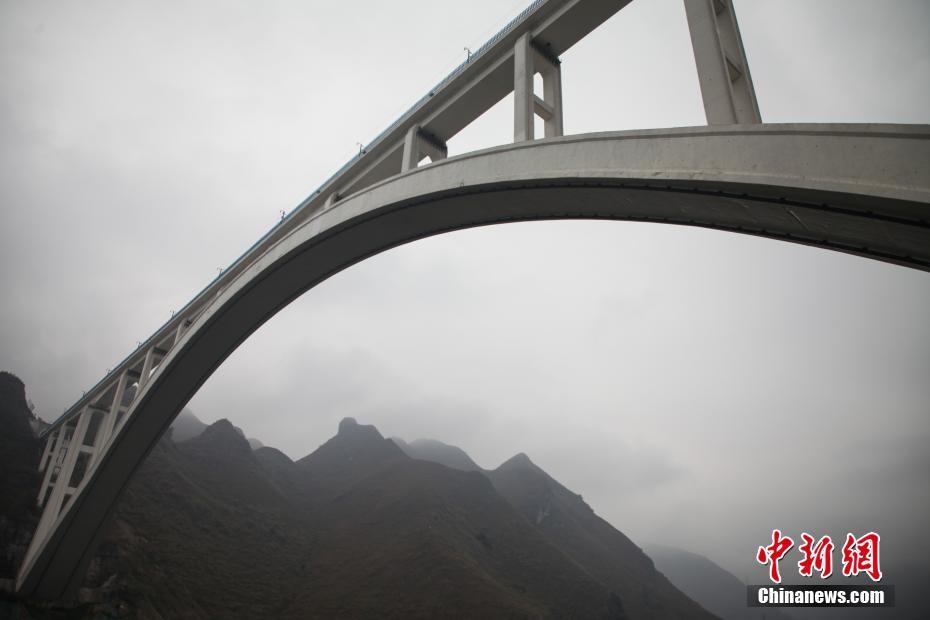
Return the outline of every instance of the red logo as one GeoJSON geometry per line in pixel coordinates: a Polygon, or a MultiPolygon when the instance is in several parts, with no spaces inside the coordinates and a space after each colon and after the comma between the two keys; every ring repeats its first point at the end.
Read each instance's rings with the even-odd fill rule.
{"type": "Polygon", "coordinates": [[[790,537],[783,537],[780,530],[774,529],[772,536],[772,544],[766,547],[759,547],[756,559],[760,564],[770,564],[770,579],[775,583],[780,583],[781,579],[779,571],[778,563],[786,553],[790,550],[794,543],[790,537]]]}
{"type": "Polygon", "coordinates": [[[844,576],[854,576],[862,572],[866,573],[874,582],[881,581],[882,575],[879,564],[879,548],[880,536],[874,532],[870,532],[857,539],[852,533],[847,534],[847,538],[842,550],[843,562],[842,572],[844,576]]]}
{"type": "MultiPolygon", "coordinates": [[[[877,583],[882,579],[879,560],[879,550],[880,536],[874,532],[870,532],[858,538],[853,533],[848,533],[842,549],[842,575],[849,577],[864,573],[877,583]]],[[[803,556],[798,563],[799,575],[811,578],[816,571],[824,580],[833,574],[833,553],[835,546],[829,534],[817,540],[812,534],[805,532],[801,534],[802,543],[797,548],[803,556]]],[[[769,579],[775,583],[781,583],[779,563],[794,546],[793,538],[783,535],[778,528],[772,531],[771,545],[758,547],[756,559],[760,564],[769,566],[769,579]]]]}
{"type": "Polygon", "coordinates": [[[823,580],[828,577],[833,573],[832,560],[832,554],[834,546],[830,536],[824,536],[815,545],[813,536],[806,533],[802,533],[803,544],[799,545],[799,549],[804,556],[798,564],[799,568],[799,572],[801,576],[811,577],[815,570],[820,573],[823,580]]]}

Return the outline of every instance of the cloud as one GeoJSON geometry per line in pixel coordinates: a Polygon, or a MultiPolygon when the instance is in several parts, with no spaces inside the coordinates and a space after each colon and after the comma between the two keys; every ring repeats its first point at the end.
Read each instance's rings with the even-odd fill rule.
{"type": "MultiPolygon", "coordinates": [[[[209,380],[190,405],[205,421],[227,416],[251,435],[298,458],[332,435],[341,416],[352,415],[390,435],[432,437],[461,446],[486,468],[524,451],[639,543],[653,539],[701,551],[736,571],[773,526],[824,529],[878,522],[892,539],[912,539],[927,508],[926,438],[930,432],[930,278],[927,274],[807,247],[686,227],[596,222],[553,222],[480,228],[415,242],[357,264],[309,292],[256,332],[209,380]]],[[[225,4],[85,2],[75,6],[43,1],[0,4],[0,365],[22,376],[41,414],[53,419],[274,223],[443,76],[514,7],[490,0],[465,3],[372,3],[363,8],[333,3],[225,4]]],[[[767,121],[929,122],[930,80],[925,3],[793,2],[737,5],[763,115],[767,121]]],[[[704,124],[682,4],[636,2],[563,57],[566,132],[704,124]]],[[[452,155],[512,139],[511,100],[507,100],[451,142],[452,155]]]]}

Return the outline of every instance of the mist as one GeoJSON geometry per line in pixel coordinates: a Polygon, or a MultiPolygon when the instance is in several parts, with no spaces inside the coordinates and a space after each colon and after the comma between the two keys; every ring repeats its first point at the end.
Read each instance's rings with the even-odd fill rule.
{"type": "MultiPolygon", "coordinates": [[[[446,234],[387,251],[334,276],[287,307],[239,348],[191,401],[190,408],[206,422],[227,418],[251,435],[297,459],[328,439],[345,415],[407,440],[428,436],[460,447],[487,469],[522,451],[640,545],[655,541],[702,553],[748,581],[760,581],[763,569],[752,558],[774,528],[844,537],[846,531],[880,530],[888,567],[921,563],[930,549],[920,527],[930,512],[930,383],[930,274],[793,244],[694,228],[639,223],[551,222],[496,226],[446,234]]],[[[20,375],[42,418],[56,417],[287,212],[371,139],[525,5],[487,1],[459,4],[412,2],[371,5],[360,20],[356,8],[325,3],[111,3],[5,2],[0,5],[0,280],[0,367],[20,375]]],[[[925,3],[821,2],[735,3],[764,121],[930,123],[930,9],[925,3]]],[[[702,125],[704,116],[681,2],[634,2],[562,57],[566,133],[702,125]]],[[[450,155],[508,142],[513,132],[509,97],[450,142],[450,155]]]]}

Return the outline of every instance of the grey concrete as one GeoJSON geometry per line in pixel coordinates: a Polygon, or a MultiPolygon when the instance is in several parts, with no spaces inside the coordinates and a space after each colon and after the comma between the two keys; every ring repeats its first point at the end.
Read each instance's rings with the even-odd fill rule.
{"type": "Polygon", "coordinates": [[[547,138],[563,136],[563,118],[562,95],[561,66],[557,64],[550,64],[542,70],[544,98],[543,102],[544,114],[537,109],[536,113],[544,118],[544,136],[547,138]]]}
{"type": "Polygon", "coordinates": [[[684,0],[687,17],[706,117],[709,125],[762,123],[756,99],[749,68],[731,0],[684,0]]]}
{"type": "Polygon", "coordinates": [[[563,135],[563,122],[560,61],[532,39],[531,33],[526,33],[517,40],[514,50],[514,141],[518,142],[535,139],[535,116],[540,116],[544,121],[544,137],[555,137],[563,135]],[[538,73],[543,77],[543,98],[536,95],[534,89],[534,77],[538,73]]]}
{"type": "Polygon", "coordinates": [[[767,237],[826,248],[930,271],[930,127],[883,125],[750,125],[606,133],[528,141],[451,158],[379,182],[311,214],[259,252],[229,280],[218,286],[141,388],[124,419],[71,500],[52,525],[39,531],[17,581],[21,594],[57,599],[76,591],[105,522],[130,478],[178,413],[213,371],[255,330],[301,294],[346,267],[392,247],[443,232],[501,222],[549,219],[596,218],[685,224],[767,237]]]}
{"type": "Polygon", "coordinates": [[[448,148],[445,143],[425,133],[419,125],[415,124],[409,128],[405,137],[404,146],[403,161],[401,172],[406,172],[417,167],[424,157],[429,157],[432,162],[440,161],[448,156],[448,148]]]}
{"type": "Polygon", "coordinates": [[[534,55],[531,43],[530,33],[526,33],[517,40],[514,49],[514,142],[520,142],[534,139],[535,106],[534,101],[534,55]]]}

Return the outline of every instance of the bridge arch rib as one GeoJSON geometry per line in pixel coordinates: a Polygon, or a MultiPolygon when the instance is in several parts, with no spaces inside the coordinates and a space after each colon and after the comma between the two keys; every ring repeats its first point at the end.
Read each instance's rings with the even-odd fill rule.
{"type": "Polygon", "coordinates": [[[384,180],[315,212],[251,263],[209,304],[172,347],[136,397],[124,420],[55,523],[34,546],[21,572],[19,589],[24,594],[57,599],[77,590],[106,519],[132,475],[185,404],[214,371],[251,333],[305,291],[356,262],[407,242],[448,231],[508,221],[597,218],[683,224],[762,236],[831,249],[930,271],[930,127],[882,125],[749,125],[592,134],[518,143],[443,160],[384,180]]]}

